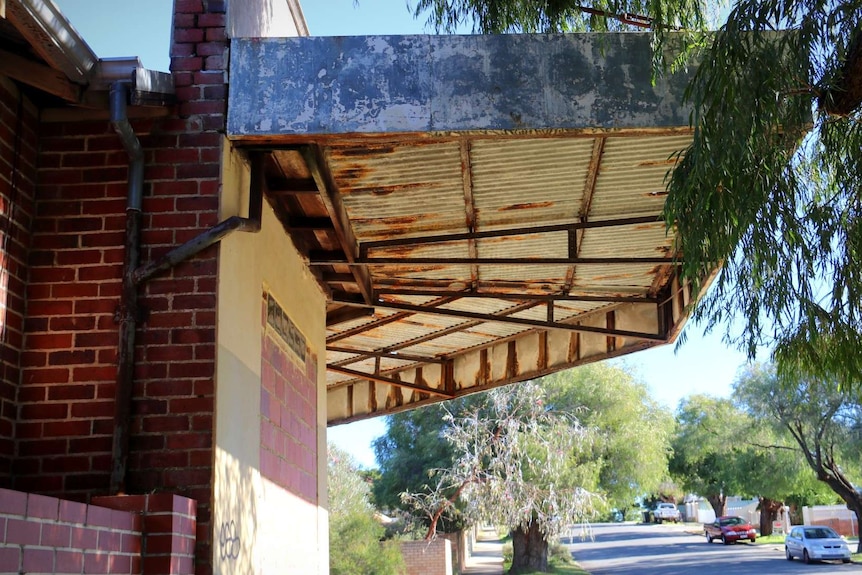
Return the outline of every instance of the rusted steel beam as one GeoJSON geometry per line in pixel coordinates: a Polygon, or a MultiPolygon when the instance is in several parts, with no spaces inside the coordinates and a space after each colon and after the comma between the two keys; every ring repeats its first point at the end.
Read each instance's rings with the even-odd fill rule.
{"type": "MultiPolygon", "coordinates": [[[[426,363],[444,364],[446,360],[436,357],[399,353],[395,351],[374,351],[334,346],[326,346],[327,351],[339,353],[354,354],[369,357],[392,359],[399,360],[426,363]]],[[[342,366],[341,362],[335,362],[333,365],[342,366]]],[[[351,362],[356,360],[347,360],[351,362]]]]}
{"type": "MultiPolygon", "coordinates": [[[[392,323],[413,315],[410,311],[402,313],[397,313],[390,316],[381,318],[372,322],[335,334],[327,338],[327,344],[342,340],[363,332],[392,323]]],[[[333,299],[333,303],[354,307],[368,307],[367,304],[350,299],[333,299]]],[[[451,302],[454,298],[444,298],[425,304],[431,307],[445,304],[451,302]]]]}
{"type": "MultiPolygon", "coordinates": [[[[606,139],[605,137],[597,137],[594,141],[582,195],[582,199],[578,215],[581,223],[586,224],[589,220],[597,182],[602,163],[606,139]]],[[[569,240],[570,251],[569,256],[575,258],[579,256],[586,228],[581,228],[570,231],[569,240]]],[[[568,289],[574,284],[576,271],[576,266],[572,265],[567,272],[565,284],[568,289]]]]}
{"type": "MultiPolygon", "coordinates": [[[[320,192],[320,197],[328,212],[338,239],[347,261],[352,262],[358,253],[358,243],[352,229],[346,209],[335,191],[335,184],[331,175],[325,167],[327,165],[320,150],[315,147],[306,147],[301,150],[302,156],[305,161],[320,192]]],[[[372,291],[370,275],[367,269],[353,265],[350,271],[355,277],[360,292],[367,303],[372,302],[372,291]]]]}
{"type": "MultiPolygon", "coordinates": [[[[475,233],[476,229],[476,214],[475,203],[473,193],[473,180],[471,154],[471,146],[470,141],[466,139],[462,139],[459,146],[461,161],[462,185],[465,204],[465,222],[469,233],[475,233]]],[[[480,271],[478,266],[474,264],[470,266],[471,286],[475,290],[478,285],[480,271]]],[[[468,240],[468,255],[470,259],[478,259],[477,244],[475,238],[468,240]]]]}
{"type": "Polygon", "coordinates": [[[284,178],[276,177],[270,179],[268,184],[269,192],[274,195],[290,195],[317,194],[319,191],[313,179],[311,178],[284,178]]]}
{"type": "Polygon", "coordinates": [[[424,258],[372,257],[370,258],[356,258],[352,262],[341,259],[337,260],[313,260],[308,263],[313,266],[330,265],[348,265],[354,268],[383,265],[389,266],[478,265],[522,266],[541,265],[609,265],[632,264],[660,264],[669,265],[679,261],[668,257],[639,257],[565,258],[424,258]]]}
{"type": "MultiPolygon", "coordinates": [[[[470,321],[440,330],[409,340],[397,343],[377,351],[383,352],[393,352],[438,339],[443,337],[452,333],[463,331],[482,324],[482,321],[470,321]]],[[[499,316],[504,316],[520,312],[540,305],[540,302],[529,302],[516,305],[500,313],[499,316]]],[[[336,363],[340,366],[358,362],[363,360],[363,358],[356,358],[349,360],[345,360],[336,363]]]]}
{"type": "Polygon", "coordinates": [[[495,299],[525,301],[571,301],[621,303],[659,303],[659,298],[650,296],[589,295],[545,294],[517,293],[505,292],[468,292],[452,290],[405,289],[393,288],[379,288],[374,291],[378,295],[400,295],[450,297],[482,299],[495,299]]]}
{"type": "MultiPolygon", "coordinates": [[[[518,318],[448,309],[434,308],[428,308],[418,305],[384,302],[379,300],[373,305],[378,309],[387,309],[397,311],[408,311],[418,314],[434,315],[476,320],[484,322],[491,322],[504,323],[543,329],[555,329],[559,330],[592,333],[653,341],[666,341],[665,335],[603,328],[592,326],[587,326],[568,323],[542,321],[518,318]]],[[[343,302],[347,305],[364,305],[351,302],[343,302]]]]}
{"type": "MultiPolygon", "coordinates": [[[[393,386],[438,396],[448,399],[454,398],[453,394],[433,388],[422,386],[379,375],[367,373],[337,366],[333,365],[327,365],[327,370],[345,375],[349,375],[358,379],[387,384],[393,386]]],[[[333,389],[349,385],[349,382],[343,382],[328,387],[328,389],[333,389]]]]}
{"type": "Polygon", "coordinates": [[[500,229],[474,232],[466,232],[405,238],[370,241],[362,243],[362,251],[395,246],[397,247],[424,244],[514,236],[560,232],[565,232],[572,230],[638,225],[663,222],[661,215],[643,216],[586,222],[582,221],[563,224],[553,224],[538,226],[500,229]]]}
{"type": "Polygon", "coordinates": [[[369,308],[351,307],[353,308],[344,307],[332,312],[328,312],[326,316],[326,326],[330,327],[358,319],[373,316],[373,309],[369,308]]]}
{"type": "Polygon", "coordinates": [[[324,217],[292,217],[288,219],[287,225],[291,231],[333,231],[335,228],[331,219],[324,217]]]}
{"type": "Polygon", "coordinates": [[[340,283],[355,284],[357,280],[353,274],[345,273],[340,273],[324,271],[321,275],[322,280],[327,283],[340,283]]]}

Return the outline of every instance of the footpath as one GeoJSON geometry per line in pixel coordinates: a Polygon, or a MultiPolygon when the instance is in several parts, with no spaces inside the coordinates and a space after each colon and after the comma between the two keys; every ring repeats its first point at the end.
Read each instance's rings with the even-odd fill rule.
{"type": "Polygon", "coordinates": [[[463,575],[502,575],[503,571],[503,555],[502,551],[503,545],[496,532],[493,528],[484,527],[479,530],[476,541],[473,547],[473,555],[467,558],[463,575]]]}

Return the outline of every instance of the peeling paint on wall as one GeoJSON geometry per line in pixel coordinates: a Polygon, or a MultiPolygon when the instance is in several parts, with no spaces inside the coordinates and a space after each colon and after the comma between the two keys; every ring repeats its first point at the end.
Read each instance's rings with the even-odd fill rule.
{"type": "Polygon", "coordinates": [[[231,84],[244,87],[229,93],[228,133],[233,137],[302,134],[437,132],[483,130],[618,129],[688,126],[688,110],[679,104],[691,72],[680,72],[652,81],[650,34],[632,33],[599,34],[478,35],[474,36],[380,36],[235,39],[231,51],[231,84]]]}

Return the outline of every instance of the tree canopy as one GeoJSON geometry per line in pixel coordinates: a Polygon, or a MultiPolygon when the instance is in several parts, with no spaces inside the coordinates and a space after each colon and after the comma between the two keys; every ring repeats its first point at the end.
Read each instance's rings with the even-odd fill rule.
{"type": "Polygon", "coordinates": [[[735,384],[734,395],[751,413],[763,414],[771,418],[791,435],[801,451],[804,460],[817,477],[838,495],[857,516],[857,521],[862,518],[862,494],[856,488],[862,474],[858,458],[859,451],[862,441],[862,402],[858,392],[849,393],[838,390],[835,383],[805,376],[795,377],[782,376],[770,365],[754,364],[744,371],[735,384]]]}
{"type": "Polygon", "coordinates": [[[730,400],[703,395],[693,395],[681,401],[677,413],[678,431],[673,441],[673,453],[670,463],[670,472],[686,490],[704,497],[710,502],[717,517],[724,514],[727,495],[752,495],[737,466],[736,445],[748,439],[749,420],[743,412],[735,408],[730,400]]]}
{"type": "Polygon", "coordinates": [[[598,497],[594,494],[595,472],[588,458],[582,457],[591,436],[570,413],[550,410],[543,390],[533,381],[516,386],[495,389],[481,395],[483,402],[457,414],[450,414],[444,436],[454,449],[455,459],[450,467],[435,471],[436,485],[431,489],[402,495],[403,499],[427,513],[431,519],[430,538],[436,522],[459,499],[464,504],[462,511],[475,522],[486,521],[512,529],[513,551],[512,574],[527,570],[548,571],[548,544],[572,524],[582,522],[591,517],[597,507],[598,497]]]}
{"type": "Polygon", "coordinates": [[[470,401],[450,402],[390,418],[388,435],[375,443],[385,479],[381,485],[411,485],[402,499],[428,516],[429,536],[452,511],[456,520],[489,521],[512,528],[515,568],[545,568],[549,541],[573,523],[581,522],[613,507],[624,511],[666,479],[673,419],[669,411],[650,399],[647,388],[623,369],[597,364],[566,371],[535,381],[470,396],[470,401]],[[419,446],[442,441],[449,447],[435,446],[436,457],[426,459],[414,450],[419,446]]]}
{"type": "Polygon", "coordinates": [[[380,540],[383,536],[384,527],[375,520],[374,511],[369,502],[369,488],[359,472],[355,463],[349,455],[333,445],[329,445],[327,470],[329,490],[330,571],[334,575],[351,575],[355,573],[373,573],[383,575],[399,575],[404,573],[403,559],[396,542],[381,544],[380,540]]]}
{"type": "Polygon", "coordinates": [[[692,108],[693,143],[680,153],[669,180],[665,215],[668,225],[676,231],[682,272],[703,299],[693,312],[710,330],[737,315],[743,318],[741,332],[726,331],[727,338],[753,354],[759,345],[769,345],[788,371],[803,369],[845,385],[862,380],[862,229],[862,131],[859,124],[862,79],[862,3],[815,0],[737,0],[717,32],[708,31],[716,4],[703,0],[597,0],[587,4],[573,0],[416,0],[414,12],[439,30],[448,31],[472,24],[475,30],[488,33],[634,29],[647,28],[654,36],[655,69],[659,74],[675,65],[698,65],[686,96],[692,108]],[[704,289],[719,263],[724,265],[708,293],[704,289]],[[664,58],[672,41],[679,56],[669,61],[664,58]]]}
{"type": "Polygon", "coordinates": [[[610,506],[623,512],[634,505],[637,499],[659,490],[667,475],[671,436],[675,425],[672,413],[652,399],[645,384],[638,382],[628,371],[605,364],[593,364],[545,377],[540,381],[546,391],[549,408],[575,413],[582,425],[592,430],[595,438],[591,445],[590,457],[596,462],[599,487],[610,506]]]}
{"type": "MultiPolygon", "coordinates": [[[[373,483],[372,491],[376,505],[381,509],[413,511],[410,507],[405,508],[401,500],[402,492],[422,492],[434,484],[433,470],[451,467],[455,457],[453,446],[443,438],[447,424],[447,415],[451,412],[459,412],[478,401],[478,397],[470,396],[444,404],[434,404],[388,416],[386,433],[374,440],[373,447],[381,475],[373,483]]],[[[463,525],[463,518],[458,510],[461,504],[457,503],[437,526],[444,532],[458,531],[463,525]]],[[[427,529],[427,517],[420,514],[416,519],[427,529]]]]}

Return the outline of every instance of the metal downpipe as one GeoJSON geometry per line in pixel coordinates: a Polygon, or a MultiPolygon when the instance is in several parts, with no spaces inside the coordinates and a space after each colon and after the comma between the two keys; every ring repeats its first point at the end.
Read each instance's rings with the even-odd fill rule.
{"type": "Polygon", "coordinates": [[[140,256],[140,229],[144,166],[143,151],[127,117],[128,86],[123,83],[116,83],[111,86],[110,97],[111,123],[129,157],[129,168],[125,234],[125,251],[120,304],[118,312],[119,323],[118,364],[116,382],[110,489],[111,494],[124,493],[128,454],[131,402],[135,363],[134,359],[138,309],[138,289],[132,278],[133,271],[137,269],[140,256]]]}
{"type": "Polygon", "coordinates": [[[176,248],[161,258],[145,266],[140,267],[140,235],[144,172],[143,150],[127,116],[128,85],[119,82],[112,85],[110,97],[111,123],[130,158],[126,218],[125,249],[121,299],[119,309],[119,336],[115,401],[110,488],[112,495],[125,493],[129,444],[129,435],[135,363],[135,340],[139,310],[138,301],[138,287],[156,274],[192,257],[234,231],[258,232],[261,228],[264,177],[263,175],[263,154],[257,153],[251,155],[251,176],[248,218],[233,216],[176,248]]]}
{"type": "Polygon", "coordinates": [[[159,272],[170,268],[177,264],[190,258],[235,231],[254,233],[260,231],[261,225],[264,177],[263,170],[264,165],[262,153],[257,152],[250,155],[250,190],[248,212],[248,217],[234,216],[227,218],[213,227],[172,250],[160,258],[133,271],[131,278],[136,285],[146,281],[159,272]]]}

